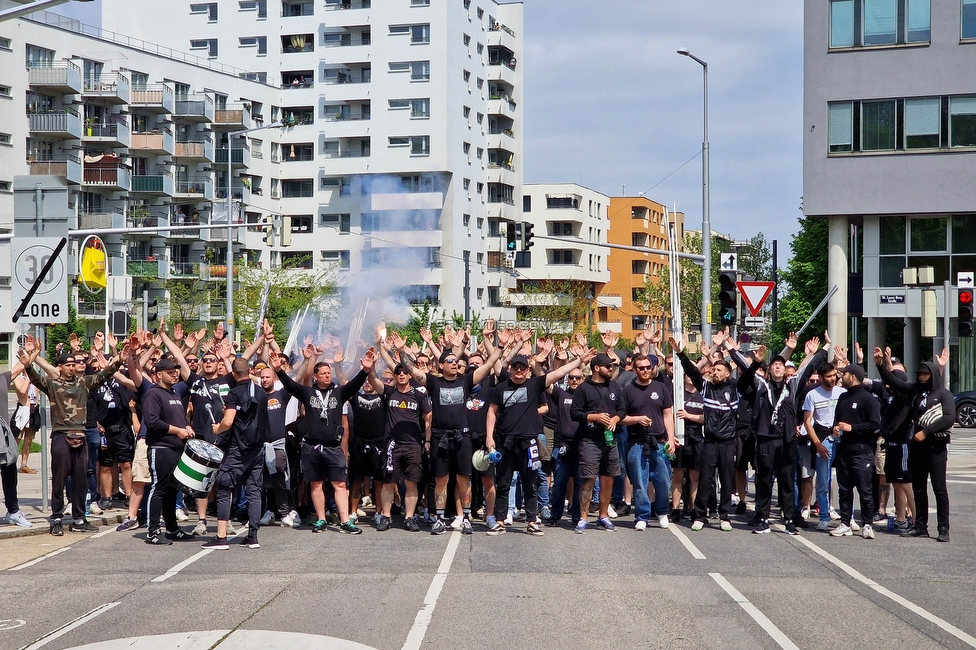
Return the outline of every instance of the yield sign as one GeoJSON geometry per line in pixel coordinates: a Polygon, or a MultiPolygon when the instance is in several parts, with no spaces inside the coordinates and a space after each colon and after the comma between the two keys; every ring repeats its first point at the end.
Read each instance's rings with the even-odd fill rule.
{"type": "Polygon", "coordinates": [[[753,281],[737,281],[736,285],[744,301],[752,316],[758,316],[765,302],[775,286],[775,282],[753,281]]]}

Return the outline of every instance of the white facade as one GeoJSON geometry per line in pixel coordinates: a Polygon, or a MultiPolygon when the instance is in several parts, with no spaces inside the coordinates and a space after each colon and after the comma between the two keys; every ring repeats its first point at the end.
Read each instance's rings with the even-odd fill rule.
{"type": "Polygon", "coordinates": [[[265,123],[282,119],[288,128],[264,137],[270,147],[271,179],[265,186],[277,213],[292,218],[291,246],[266,248],[258,233],[248,234],[248,247],[259,251],[265,265],[276,266],[288,255],[306,253],[315,265],[339,263],[341,286],[373,284],[376,273],[397,279],[399,297],[412,301],[431,298],[447,311],[510,319],[514,314],[498,298],[515,280],[502,268],[498,223],[520,219],[522,140],[521,100],[522,6],[483,0],[409,0],[176,2],[167,4],[167,20],[158,20],[157,3],[141,0],[103,0],[102,23],[105,28],[243,68],[278,88],[264,110],[265,123]],[[465,258],[470,259],[470,280],[465,284],[465,258]]]}

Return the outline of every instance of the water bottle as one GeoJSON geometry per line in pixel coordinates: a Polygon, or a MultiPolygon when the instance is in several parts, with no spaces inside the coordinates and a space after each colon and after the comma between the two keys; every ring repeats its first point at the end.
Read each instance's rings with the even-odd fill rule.
{"type": "Polygon", "coordinates": [[[86,492],[85,507],[85,517],[90,516],[90,510],[91,496],[92,496],[90,492],[86,492]]]}
{"type": "Polygon", "coordinates": [[[887,520],[887,530],[890,532],[894,531],[895,525],[895,517],[892,515],[888,515],[887,520]]]}
{"type": "Polygon", "coordinates": [[[614,442],[614,431],[605,428],[603,433],[605,442],[608,447],[613,447],[615,443],[614,442]]]}
{"type": "Polygon", "coordinates": [[[497,450],[492,450],[488,455],[488,459],[490,463],[495,464],[499,462],[502,458],[501,452],[497,450]]]}

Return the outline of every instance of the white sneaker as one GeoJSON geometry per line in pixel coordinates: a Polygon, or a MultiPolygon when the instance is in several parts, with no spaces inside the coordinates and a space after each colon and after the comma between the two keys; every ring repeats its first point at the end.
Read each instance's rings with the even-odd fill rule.
{"type": "Polygon", "coordinates": [[[725,532],[729,532],[733,530],[733,528],[730,521],[722,519],[720,523],[720,529],[725,532]]]}
{"type": "Polygon", "coordinates": [[[192,536],[204,535],[208,532],[206,523],[202,521],[198,521],[198,522],[191,532],[192,536]]]}
{"type": "Polygon", "coordinates": [[[848,536],[852,536],[853,532],[851,527],[844,524],[840,524],[839,526],[830,531],[830,535],[835,537],[848,536]]]}
{"type": "Polygon", "coordinates": [[[809,518],[810,516],[811,509],[809,507],[805,507],[801,509],[801,517],[805,520],[809,518]]]}
{"type": "Polygon", "coordinates": [[[177,521],[179,522],[183,522],[187,521],[189,517],[184,509],[177,507],[175,512],[177,521]]]}
{"type": "Polygon", "coordinates": [[[853,532],[858,532],[861,530],[861,526],[853,519],[851,521],[850,527],[853,532]]]}
{"type": "Polygon", "coordinates": [[[830,522],[825,520],[826,521],[820,521],[817,526],[815,530],[822,531],[828,531],[830,530],[829,525],[830,522]]]}
{"type": "MultiPolygon", "coordinates": [[[[233,526],[232,522],[228,521],[226,535],[229,536],[233,536],[237,535],[237,529],[233,526]]],[[[246,524],[243,525],[246,526],[246,524]]]]}
{"type": "Polygon", "coordinates": [[[692,532],[693,531],[700,531],[702,530],[704,526],[704,522],[700,520],[695,520],[697,521],[694,521],[691,527],[692,532]]]}
{"type": "Polygon", "coordinates": [[[364,496],[361,503],[362,508],[367,508],[373,506],[372,502],[371,497],[367,496],[364,496]]]}
{"type": "Polygon", "coordinates": [[[659,527],[663,529],[669,528],[670,522],[668,515],[660,515],[658,518],[659,527]]]}
{"type": "Polygon", "coordinates": [[[287,527],[297,527],[301,525],[300,517],[296,511],[292,510],[286,516],[281,519],[281,525],[287,527]]]}
{"type": "Polygon", "coordinates": [[[875,539],[875,534],[873,528],[873,526],[869,524],[865,524],[862,528],[861,532],[863,539],[875,539]]]}
{"type": "Polygon", "coordinates": [[[356,512],[357,518],[364,518],[367,516],[365,511],[364,511],[362,507],[358,508],[356,512]]]}
{"type": "Polygon", "coordinates": [[[271,525],[274,521],[274,513],[268,509],[263,515],[259,522],[261,526],[266,526],[271,525]]]}
{"type": "Polygon", "coordinates": [[[638,531],[645,531],[647,526],[647,522],[646,521],[638,520],[635,524],[635,530],[638,531]]]}
{"type": "Polygon", "coordinates": [[[464,520],[464,516],[456,516],[452,521],[449,527],[453,530],[461,530],[464,520]]]}
{"type": "Polygon", "coordinates": [[[6,523],[14,524],[23,528],[32,528],[33,524],[19,511],[13,513],[8,512],[4,519],[6,523]]]}
{"type": "Polygon", "coordinates": [[[89,512],[93,515],[99,516],[103,514],[103,511],[99,507],[95,501],[92,501],[89,505],[89,512]]]}
{"type": "Polygon", "coordinates": [[[507,516],[503,522],[505,526],[512,526],[514,522],[514,515],[513,511],[509,511],[507,516]]]}
{"type": "Polygon", "coordinates": [[[612,505],[608,505],[608,517],[612,519],[616,519],[618,515],[612,505]]]}
{"type": "Polygon", "coordinates": [[[829,507],[829,516],[831,520],[839,520],[841,516],[837,512],[833,507],[829,507]]]}

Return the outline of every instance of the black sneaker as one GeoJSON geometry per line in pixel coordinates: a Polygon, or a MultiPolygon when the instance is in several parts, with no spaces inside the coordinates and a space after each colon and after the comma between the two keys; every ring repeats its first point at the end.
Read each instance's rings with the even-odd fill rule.
{"type": "Polygon", "coordinates": [[[795,521],[791,521],[786,524],[785,529],[786,534],[790,535],[795,536],[799,535],[795,521]]]}
{"type": "Polygon", "coordinates": [[[887,516],[885,514],[879,513],[875,513],[875,514],[872,519],[872,523],[876,523],[880,522],[885,521],[887,520],[887,516]]]}
{"type": "Polygon", "coordinates": [[[322,519],[316,521],[313,525],[312,530],[313,533],[321,533],[326,531],[327,525],[326,520],[320,520],[322,519]]]}
{"type": "Polygon", "coordinates": [[[390,518],[385,516],[381,516],[380,520],[376,523],[376,531],[385,531],[389,529],[391,524],[390,518]]]}
{"type": "Polygon", "coordinates": [[[762,520],[757,512],[748,522],[747,525],[750,526],[754,527],[759,525],[759,524],[762,520]]]}
{"type": "Polygon", "coordinates": [[[53,521],[50,528],[50,534],[54,536],[64,536],[62,520],[58,519],[53,521]]]}
{"type": "Polygon", "coordinates": [[[98,501],[97,505],[101,510],[105,511],[113,509],[113,503],[111,499],[106,498],[98,501]]]}
{"type": "Polygon", "coordinates": [[[752,532],[755,534],[766,534],[770,532],[770,528],[767,520],[760,519],[758,523],[755,527],[752,532]]]}
{"type": "Polygon", "coordinates": [[[558,525],[558,521],[554,518],[548,518],[550,519],[545,519],[544,522],[545,526],[550,527],[555,527],[558,525]]]}
{"type": "Polygon", "coordinates": [[[157,533],[147,535],[145,542],[146,544],[155,545],[171,545],[172,541],[168,539],[160,532],[155,532],[157,533]]]}
{"type": "Polygon", "coordinates": [[[902,533],[901,534],[902,537],[929,537],[929,534],[926,528],[913,527],[902,533]]]}
{"type": "Polygon", "coordinates": [[[673,523],[677,523],[681,521],[682,515],[682,511],[674,507],[669,514],[669,520],[673,523]]]}
{"type": "Polygon", "coordinates": [[[339,526],[339,532],[342,533],[356,535],[362,534],[362,529],[358,527],[351,520],[343,523],[339,526]]]}
{"type": "Polygon", "coordinates": [[[747,512],[747,503],[743,500],[738,503],[736,507],[735,514],[738,515],[745,515],[747,512]]]}
{"type": "Polygon", "coordinates": [[[257,539],[248,536],[240,542],[239,546],[242,548],[253,549],[259,549],[260,545],[257,539]]]}
{"type": "Polygon", "coordinates": [[[91,533],[98,532],[99,528],[90,524],[87,520],[80,523],[73,522],[69,524],[69,531],[72,532],[87,533],[91,533]]]}
{"type": "Polygon", "coordinates": [[[796,515],[791,522],[794,528],[798,528],[809,529],[809,524],[802,516],[796,515]]]}
{"type": "Polygon", "coordinates": [[[403,510],[401,505],[394,503],[391,506],[391,516],[402,514],[403,510]]]}
{"type": "Polygon", "coordinates": [[[621,502],[613,508],[616,510],[618,516],[626,516],[631,512],[632,508],[631,504],[625,502],[621,502]]]}
{"type": "Polygon", "coordinates": [[[202,548],[208,549],[219,550],[228,550],[229,548],[228,542],[226,537],[221,537],[215,536],[207,542],[202,544],[202,548]]]}
{"type": "Polygon", "coordinates": [[[444,521],[438,518],[433,524],[431,528],[431,535],[441,535],[447,530],[447,526],[444,521]]]}
{"type": "Polygon", "coordinates": [[[948,530],[940,531],[937,537],[937,542],[943,542],[948,543],[950,540],[948,530]]]}
{"type": "Polygon", "coordinates": [[[340,523],[338,515],[332,512],[328,512],[326,515],[326,522],[333,525],[339,525],[340,523]]]}
{"type": "Polygon", "coordinates": [[[182,541],[191,540],[195,537],[191,534],[187,533],[181,529],[179,529],[175,532],[166,532],[165,535],[166,539],[173,541],[182,541]]]}
{"type": "Polygon", "coordinates": [[[406,519],[404,525],[405,529],[409,532],[420,532],[420,527],[416,516],[414,516],[406,519]]]}

